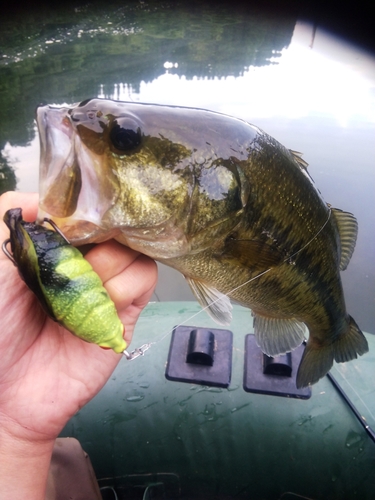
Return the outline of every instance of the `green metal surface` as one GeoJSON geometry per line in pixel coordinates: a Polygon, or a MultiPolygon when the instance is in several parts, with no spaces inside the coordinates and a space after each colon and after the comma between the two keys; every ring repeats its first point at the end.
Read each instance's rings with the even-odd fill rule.
{"type": "MultiPolygon", "coordinates": [[[[373,499],[375,494],[375,446],[344,400],[326,377],[313,386],[311,399],[303,400],[246,393],[243,389],[244,336],[252,331],[251,311],[235,305],[231,328],[234,334],[232,379],[228,389],[209,387],[169,381],[164,376],[169,347],[170,333],[175,325],[182,323],[204,327],[218,327],[205,313],[199,314],[200,307],[194,302],[151,303],[143,313],[136,328],[132,348],[150,342],[154,342],[144,356],[131,361],[123,360],[101,392],[71,419],[61,435],[77,437],[92,460],[100,485],[113,485],[128,498],[159,498],[212,499],[236,498],[259,499],[297,498],[324,499],[373,499]]],[[[375,335],[366,334],[371,352],[356,360],[333,368],[332,372],[371,427],[375,428],[374,368],[375,354],[375,335]]]]}

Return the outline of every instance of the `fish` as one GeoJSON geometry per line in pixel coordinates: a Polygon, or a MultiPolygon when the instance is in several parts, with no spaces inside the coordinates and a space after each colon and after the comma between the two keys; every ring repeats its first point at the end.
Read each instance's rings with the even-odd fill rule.
{"type": "Polygon", "coordinates": [[[340,273],[346,269],[355,248],[358,226],[355,216],[326,203],[311,177],[300,153],[288,149],[259,128],[240,119],[202,109],[143,103],[124,102],[93,98],[68,106],[45,105],[37,108],[37,122],[41,146],[38,220],[51,217],[74,245],[101,242],[111,238],[177,270],[184,275],[198,301],[219,324],[230,324],[233,300],[251,310],[256,342],[269,357],[292,351],[309,336],[297,374],[297,387],[301,388],[315,383],[328,373],[334,362],[346,362],[369,351],[366,338],[352,317],[347,313],[340,273]]]}
{"type": "Polygon", "coordinates": [[[117,313],[115,305],[104,288],[101,279],[93,270],[91,266],[78,249],[73,247],[52,221],[46,221],[53,226],[54,230],[49,229],[34,222],[27,222],[22,219],[22,208],[14,208],[8,210],[4,216],[4,221],[10,231],[10,238],[3,243],[3,250],[17,268],[22,279],[30,289],[37,297],[47,315],[78,337],[87,342],[94,343],[103,348],[112,349],[117,353],[122,353],[126,350],[127,344],[123,337],[124,327],[117,313]],[[12,253],[6,248],[10,242],[12,253]]]}

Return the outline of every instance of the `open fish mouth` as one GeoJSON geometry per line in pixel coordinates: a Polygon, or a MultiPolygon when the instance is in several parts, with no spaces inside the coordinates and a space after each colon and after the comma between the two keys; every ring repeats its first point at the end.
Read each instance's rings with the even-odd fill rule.
{"type": "Polygon", "coordinates": [[[37,107],[37,122],[40,140],[40,192],[42,196],[40,204],[49,214],[63,219],[73,214],[77,206],[78,197],[81,186],[81,171],[75,157],[74,146],[74,131],[68,116],[69,108],[63,107],[57,108],[50,106],[37,107]]]}
{"type": "Polygon", "coordinates": [[[47,105],[38,107],[36,111],[36,117],[40,140],[40,156],[39,189],[40,196],[38,218],[39,222],[45,217],[53,218],[69,239],[75,240],[78,236],[82,242],[97,236],[104,214],[108,209],[108,195],[97,188],[102,184],[102,177],[95,154],[86,148],[78,134],[70,115],[73,108],[77,106],[75,103],[72,107],[47,105]]]}

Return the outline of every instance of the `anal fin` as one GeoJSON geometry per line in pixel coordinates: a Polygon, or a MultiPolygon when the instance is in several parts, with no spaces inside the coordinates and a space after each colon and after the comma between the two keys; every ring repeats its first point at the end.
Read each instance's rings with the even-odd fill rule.
{"type": "Polygon", "coordinates": [[[270,356],[274,356],[292,351],[302,343],[305,337],[306,328],[304,324],[294,319],[284,319],[268,317],[255,313],[254,314],[254,331],[257,343],[263,352],[270,356]]]}

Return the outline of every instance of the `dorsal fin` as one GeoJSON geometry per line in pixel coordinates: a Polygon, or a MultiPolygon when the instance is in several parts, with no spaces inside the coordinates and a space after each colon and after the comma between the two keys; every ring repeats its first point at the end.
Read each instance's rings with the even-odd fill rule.
{"type": "Polygon", "coordinates": [[[302,155],[303,153],[289,149],[290,153],[291,153],[295,160],[303,170],[307,171],[308,164],[302,157],[302,155]]]}
{"type": "Polygon", "coordinates": [[[340,238],[341,248],[340,266],[340,270],[345,270],[347,267],[352,256],[355,246],[357,237],[358,229],[358,224],[356,219],[353,214],[339,210],[341,209],[332,208],[332,214],[336,222],[338,229],[340,238]]]}
{"type": "Polygon", "coordinates": [[[198,280],[186,277],[186,279],[199,303],[217,323],[224,325],[229,325],[232,319],[232,306],[229,297],[225,295],[216,289],[198,280]]]}

